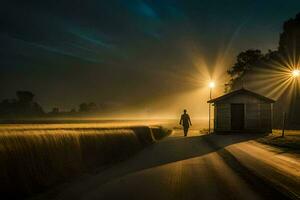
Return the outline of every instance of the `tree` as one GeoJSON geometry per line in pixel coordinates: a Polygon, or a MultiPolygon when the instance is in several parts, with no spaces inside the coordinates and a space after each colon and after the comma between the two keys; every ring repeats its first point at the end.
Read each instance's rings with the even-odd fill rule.
{"type": "Polygon", "coordinates": [[[39,116],[44,114],[43,108],[38,104],[39,103],[34,102],[34,95],[32,92],[28,91],[17,91],[16,93],[17,99],[9,99],[3,100],[0,104],[0,113],[1,115],[10,116],[39,116]]]}
{"type": "Polygon", "coordinates": [[[300,53],[300,13],[298,13],[295,18],[290,19],[285,22],[284,23],[283,27],[283,31],[280,35],[279,45],[278,50],[280,53],[282,55],[286,57],[292,57],[296,58],[299,57],[300,53]]]}
{"type": "Polygon", "coordinates": [[[88,105],[85,103],[81,103],[79,106],[79,112],[88,112],[88,105]]]}
{"type": "Polygon", "coordinates": [[[58,107],[54,107],[53,109],[52,107],[52,113],[56,114],[59,113],[59,108],[58,107]]]}
{"type": "Polygon", "coordinates": [[[91,101],[88,105],[88,108],[90,112],[95,111],[97,111],[98,108],[96,104],[92,102],[91,101]]]}
{"type": "Polygon", "coordinates": [[[245,51],[238,54],[236,62],[227,72],[230,75],[231,79],[225,86],[226,93],[233,89],[237,89],[235,88],[242,84],[242,79],[245,74],[249,71],[256,65],[257,65],[261,62],[264,57],[260,50],[256,49],[257,50],[250,49],[245,51]]]}
{"type": "Polygon", "coordinates": [[[19,102],[22,103],[29,103],[33,101],[34,95],[32,92],[28,91],[17,91],[16,94],[19,102]]]}
{"type": "Polygon", "coordinates": [[[96,104],[92,102],[88,103],[81,103],[79,106],[79,112],[93,112],[98,110],[98,108],[96,104]]]}

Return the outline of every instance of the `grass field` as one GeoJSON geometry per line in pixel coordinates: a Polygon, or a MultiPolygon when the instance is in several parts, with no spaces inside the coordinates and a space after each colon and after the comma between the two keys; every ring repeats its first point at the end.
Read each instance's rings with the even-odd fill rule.
{"type": "Polygon", "coordinates": [[[267,136],[257,139],[257,141],[262,143],[275,146],[284,148],[288,148],[291,150],[300,150],[300,131],[298,130],[286,130],[285,132],[285,136],[283,137],[281,136],[282,132],[281,130],[273,130],[272,134],[270,134],[267,136]]]}
{"type": "Polygon", "coordinates": [[[106,165],[126,158],[138,151],[147,145],[153,143],[156,139],[160,139],[167,135],[168,131],[159,127],[137,126],[120,126],[104,128],[104,126],[97,124],[35,124],[15,125],[1,125],[0,130],[0,181],[1,185],[0,192],[13,197],[29,196],[35,193],[43,191],[48,188],[60,183],[67,181],[83,173],[87,173],[106,165]]]}

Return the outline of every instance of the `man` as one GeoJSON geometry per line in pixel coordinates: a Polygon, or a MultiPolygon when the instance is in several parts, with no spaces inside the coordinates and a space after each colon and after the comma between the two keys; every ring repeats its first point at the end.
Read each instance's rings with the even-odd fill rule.
{"type": "Polygon", "coordinates": [[[184,109],[184,112],[181,116],[180,122],[179,124],[183,126],[184,131],[184,135],[186,138],[188,131],[190,124],[192,127],[192,125],[189,115],[188,116],[187,111],[188,110],[184,109]]]}

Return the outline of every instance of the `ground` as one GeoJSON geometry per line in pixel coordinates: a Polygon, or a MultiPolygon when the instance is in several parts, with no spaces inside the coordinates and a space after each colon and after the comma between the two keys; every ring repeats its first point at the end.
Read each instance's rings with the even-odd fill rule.
{"type": "Polygon", "coordinates": [[[181,129],[176,129],[171,136],[145,149],[128,160],[113,166],[97,174],[86,175],[75,182],[65,184],[63,187],[58,188],[47,194],[40,197],[42,199],[159,199],[189,199],[247,199],[251,200],[256,199],[286,199],[291,198],[296,199],[300,197],[300,159],[299,154],[290,154],[276,148],[264,145],[254,141],[259,135],[232,135],[228,136],[220,135],[210,135],[199,133],[199,129],[196,128],[191,130],[188,137],[183,137],[181,129]]]}

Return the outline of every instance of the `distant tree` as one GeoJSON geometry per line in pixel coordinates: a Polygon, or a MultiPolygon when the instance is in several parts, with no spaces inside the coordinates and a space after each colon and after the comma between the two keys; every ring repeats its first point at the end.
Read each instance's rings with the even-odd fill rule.
{"type": "Polygon", "coordinates": [[[85,103],[81,103],[79,106],[79,112],[88,112],[88,105],[85,103]]]}
{"type": "Polygon", "coordinates": [[[19,102],[22,103],[29,103],[33,101],[34,95],[32,92],[28,91],[17,91],[16,94],[19,102]]]}
{"type": "Polygon", "coordinates": [[[237,59],[235,63],[227,72],[230,76],[231,78],[229,82],[225,85],[225,89],[227,93],[228,92],[238,86],[242,84],[242,79],[245,74],[249,71],[256,65],[257,65],[261,62],[264,57],[260,50],[256,49],[256,50],[249,49],[249,50],[242,52],[238,54],[237,59]]]}
{"type": "Polygon", "coordinates": [[[52,110],[52,113],[59,113],[59,108],[58,107],[54,107],[52,110]]]}
{"type": "Polygon", "coordinates": [[[92,102],[88,103],[81,103],[79,106],[79,112],[93,112],[97,111],[98,108],[96,104],[92,102]]]}
{"type": "Polygon", "coordinates": [[[7,99],[3,100],[0,104],[0,114],[6,116],[39,116],[43,114],[44,114],[43,108],[36,102],[33,101],[34,95],[32,92],[28,91],[17,91],[16,93],[17,99],[7,99]]]}
{"type": "Polygon", "coordinates": [[[33,102],[32,110],[30,111],[32,115],[41,115],[45,113],[43,109],[37,102],[33,102]]]}
{"type": "Polygon", "coordinates": [[[3,115],[8,115],[10,114],[16,109],[17,105],[17,100],[15,99],[5,99],[1,101],[0,106],[0,114],[3,115]]]}
{"type": "Polygon", "coordinates": [[[94,102],[90,102],[88,105],[88,109],[90,112],[95,111],[97,111],[98,107],[97,106],[94,102]]]}

